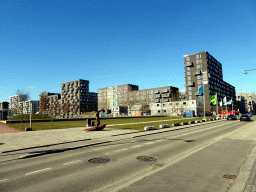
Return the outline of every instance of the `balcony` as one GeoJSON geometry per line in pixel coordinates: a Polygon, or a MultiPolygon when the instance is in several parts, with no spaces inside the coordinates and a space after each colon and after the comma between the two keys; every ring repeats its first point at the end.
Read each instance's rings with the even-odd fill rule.
{"type": "Polygon", "coordinates": [[[168,102],[169,100],[169,98],[165,98],[167,99],[161,99],[161,102],[168,102]]]}
{"type": "Polygon", "coordinates": [[[194,86],[194,82],[190,83],[188,83],[187,86],[190,87],[194,86]]]}
{"type": "Polygon", "coordinates": [[[193,63],[191,62],[186,62],[185,66],[188,67],[193,66],[193,63]]]}
{"type": "Polygon", "coordinates": [[[156,103],[160,102],[160,99],[156,99],[155,101],[156,103]]]}
{"type": "Polygon", "coordinates": [[[155,94],[158,94],[159,92],[159,90],[155,90],[155,94]]]}
{"type": "Polygon", "coordinates": [[[168,92],[167,94],[163,94],[162,96],[163,98],[166,97],[170,97],[170,94],[168,92]]]}
{"type": "Polygon", "coordinates": [[[193,73],[194,76],[201,75],[202,73],[199,69],[198,71],[193,73]]]}

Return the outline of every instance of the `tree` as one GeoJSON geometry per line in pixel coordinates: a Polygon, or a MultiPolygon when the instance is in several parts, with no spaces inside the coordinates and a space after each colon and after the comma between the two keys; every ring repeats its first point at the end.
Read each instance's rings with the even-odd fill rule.
{"type": "Polygon", "coordinates": [[[39,105],[40,109],[43,110],[43,120],[44,118],[45,110],[49,108],[49,100],[47,94],[47,92],[43,91],[45,92],[41,92],[40,96],[40,100],[39,105]]]}
{"type": "Polygon", "coordinates": [[[141,103],[140,111],[144,114],[145,113],[149,113],[150,112],[149,103],[147,99],[143,99],[140,101],[141,103]]]}
{"type": "Polygon", "coordinates": [[[66,103],[63,103],[62,107],[64,115],[65,114],[67,114],[66,117],[69,118],[69,112],[71,111],[70,107],[71,109],[71,106],[74,106],[68,102],[64,102],[66,103]]]}
{"type": "Polygon", "coordinates": [[[16,95],[18,95],[18,110],[21,110],[20,115],[21,113],[21,121],[20,128],[22,128],[23,112],[24,105],[24,101],[28,100],[29,98],[30,100],[30,96],[29,92],[25,93],[24,94],[24,90],[19,90],[19,88],[16,92],[16,95]],[[20,103],[21,101],[21,105],[20,107],[20,103]]]}

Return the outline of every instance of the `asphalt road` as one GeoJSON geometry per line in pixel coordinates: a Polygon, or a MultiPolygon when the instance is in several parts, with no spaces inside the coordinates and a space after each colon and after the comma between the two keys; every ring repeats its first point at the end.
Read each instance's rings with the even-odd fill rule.
{"type": "Polygon", "coordinates": [[[74,150],[6,162],[0,164],[0,192],[16,191],[23,192],[32,191],[39,192],[64,191],[74,192],[84,191],[88,192],[93,191],[216,191],[226,191],[233,180],[223,179],[223,174],[227,173],[232,174],[238,174],[239,169],[252,149],[256,144],[254,140],[229,139],[224,137],[229,133],[250,125],[255,122],[225,121],[220,121],[212,124],[203,124],[199,126],[177,130],[165,131],[155,134],[154,131],[138,137],[129,136],[125,139],[105,144],[90,146],[74,150]],[[89,163],[95,158],[103,158],[104,163],[89,163]],[[136,159],[141,156],[146,156],[144,159],[153,161],[145,161],[136,159]]]}

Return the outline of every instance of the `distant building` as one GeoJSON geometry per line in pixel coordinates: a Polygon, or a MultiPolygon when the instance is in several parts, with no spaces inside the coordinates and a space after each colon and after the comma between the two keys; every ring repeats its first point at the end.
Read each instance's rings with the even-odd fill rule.
{"type": "Polygon", "coordinates": [[[179,92],[179,101],[186,101],[187,99],[187,97],[186,90],[182,90],[180,91],[179,92]]]}
{"type": "Polygon", "coordinates": [[[22,110],[23,110],[21,106],[20,107],[20,102],[28,100],[27,99],[27,95],[25,94],[17,94],[19,95],[10,96],[9,99],[9,109],[11,112],[13,117],[13,115],[15,115],[22,114],[22,110]]]}
{"type": "MultiPolygon", "coordinates": [[[[228,83],[223,80],[222,68],[222,64],[206,51],[193,54],[184,56],[184,75],[186,83],[186,90],[187,100],[203,100],[203,95],[197,95],[198,89],[202,86],[204,86],[204,90],[205,102],[206,113],[212,111],[216,111],[216,106],[210,106],[210,99],[213,95],[217,93],[218,103],[226,96],[228,101],[233,100],[236,104],[236,96],[235,87],[228,83]]],[[[231,106],[228,106],[228,109],[231,109],[231,106]]],[[[218,108],[219,113],[220,112],[221,108],[218,108]]]]}
{"type": "Polygon", "coordinates": [[[48,105],[47,109],[44,111],[41,105],[41,99],[40,97],[39,105],[40,109],[40,113],[44,113],[51,116],[58,118],[79,118],[81,114],[86,112],[97,111],[97,93],[91,92],[89,92],[89,81],[87,80],[77,79],[79,80],[76,80],[64,83],[61,84],[61,94],[55,93],[45,93],[44,95],[46,98],[48,105]]]}
{"type": "Polygon", "coordinates": [[[256,113],[256,97],[255,92],[247,93],[242,93],[242,89],[241,92],[236,93],[237,105],[239,110],[242,114],[250,112],[255,113],[256,113]]]}
{"type": "Polygon", "coordinates": [[[172,102],[156,103],[150,103],[151,115],[160,115],[175,116],[179,116],[184,115],[186,111],[193,111],[196,116],[198,112],[197,109],[197,107],[198,105],[196,100],[191,100],[187,101],[176,101],[172,102]]]}
{"type": "Polygon", "coordinates": [[[116,109],[116,108],[120,106],[124,107],[128,107],[128,115],[136,114],[141,113],[141,115],[150,112],[149,103],[155,102],[158,103],[174,101],[179,101],[179,89],[175,87],[170,86],[162,87],[147,89],[139,90],[139,87],[136,85],[126,84],[124,85],[115,86],[104,88],[98,89],[98,108],[112,111],[116,109]],[[137,106],[141,105],[138,111],[134,110],[134,106],[139,107],[137,106]]]}

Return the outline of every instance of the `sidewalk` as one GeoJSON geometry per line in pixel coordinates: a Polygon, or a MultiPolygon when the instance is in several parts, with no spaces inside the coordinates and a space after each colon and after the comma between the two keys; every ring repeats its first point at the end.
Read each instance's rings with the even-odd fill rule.
{"type": "MultiPolygon", "coordinates": [[[[70,128],[62,129],[55,129],[49,130],[20,132],[12,128],[8,128],[8,126],[0,123],[0,133],[4,132],[4,134],[0,134],[0,149],[1,153],[6,152],[16,151],[24,149],[29,149],[39,147],[49,146],[53,145],[57,145],[74,142],[81,141],[93,140],[103,138],[108,138],[119,135],[124,137],[125,135],[134,134],[149,134],[150,132],[132,130],[124,129],[115,129],[114,130],[114,125],[110,125],[107,127],[113,127],[113,128],[106,128],[102,131],[84,131],[87,127],[70,128]],[[9,130],[9,132],[6,131],[9,130]]],[[[178,127],[172,127],[166,129],[177,129],[184,126],[180,126],[178,127]]],[[[217,121],[209,121],[203,123],[213,123],[217,121]]],[[[191,125],[184,125],[187,126],[197,126],[197,124],[193,124],[191,125]]],[[[162,131],[160,129],[154,131],[162,131]]]]}

